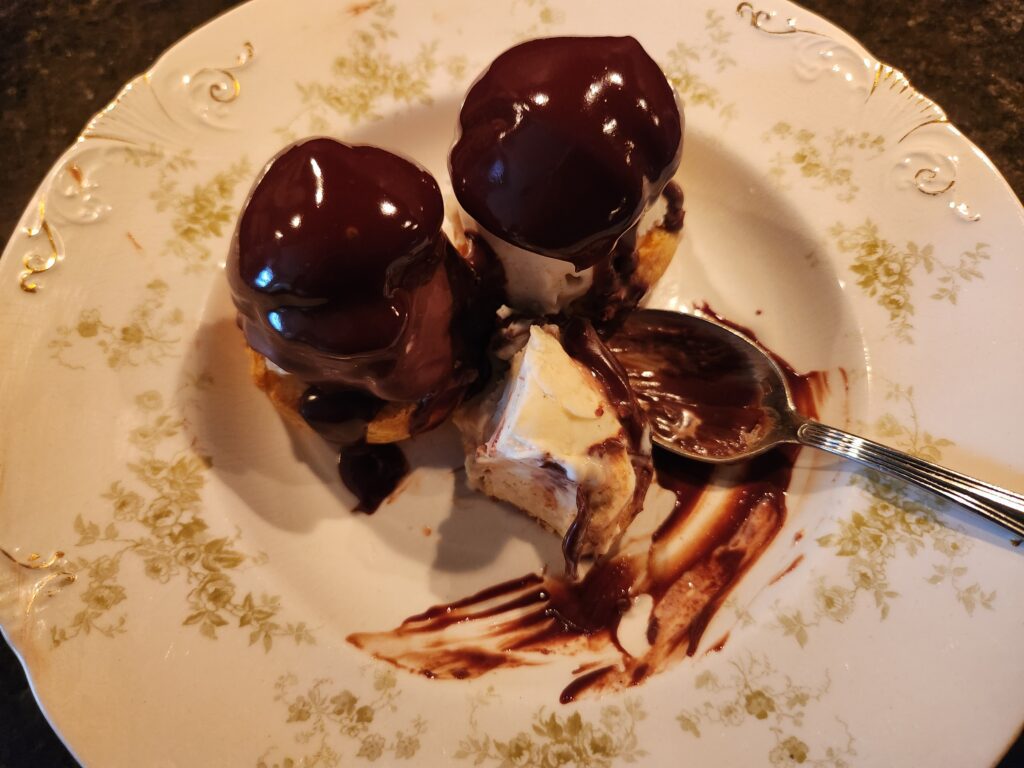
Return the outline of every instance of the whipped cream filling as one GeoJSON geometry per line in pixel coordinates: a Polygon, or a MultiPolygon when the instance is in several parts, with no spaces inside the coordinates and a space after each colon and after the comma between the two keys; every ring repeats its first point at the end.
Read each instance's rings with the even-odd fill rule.
{"type": "MultiPolygon", "coordinates": [[[[491,248],[504,267],[506,286],[506,300],[509,306],[528,315],[541,316],[558,314],[575,301],[588,293],[593,285],[595,269],[591,267],[577,272],[572,263],[522,248],[505,240],[481,226],[459,207],[452,196],[445,201],[451,211],[446,230],[457,246],[464,242],[466,229],[477,232],[491,248]]],[[[665,214],[666,206],[663,198],[659,197],[644,213],[638,225],[640,236],[659,224],[665,214]]]]}
{"type": "Polygon", "coordinates": [[[524,312],[537,315],[547,315],[556,314],[589,291],[593,283],[594,267],[577,272],[574,266],[569,262],[539,254],[516,246],[477,225],[477,229],[502,263],[505,271],[507,298],[512,306],[524,312]]]}
{"type": "Polygon", "coordinates": [[[506,282],[506,295],[509,305],[522,312],[537,316],[556,314],[589,291],[593,283],[594,268],[588,268],[577,272],[571,263],[521,248],[501,238],[480,225],[460,209],[459,214],[461,227],[478,232],[502,263],[506,282]]]}
{"type": "Polygon", "coordinates": [[[556,457],[570,481],[586,484],[604,475],[603,464],[589,453],[591,447],[621,435],[621,425],[591,376],[564,352],[558,340],[549,330],[533,325],[525,349],[513,359],[508,384],[497,409],[501,421],[485,447],[486,452],[516,461],[542,461],[556,457]]]}
{"type": "MultiPolygon", "coordinates": [[[[466,445],[466,468],[470,485],[495,498],[508,501],[564,536],[580,512],[580,492],[589,508],[591,531],[617,532],[620,513],[631,505],[637,479],[626,445],[626,437],[614,409],[593,375],[564,351],[553,327],[531,326],[526,346],[514,355],[507,378],[480,401],[463,410],[456,419],[466,445]]],[[[604,550],[610,541],[601,546],[587,546],[587,550],[604,550]]]]}

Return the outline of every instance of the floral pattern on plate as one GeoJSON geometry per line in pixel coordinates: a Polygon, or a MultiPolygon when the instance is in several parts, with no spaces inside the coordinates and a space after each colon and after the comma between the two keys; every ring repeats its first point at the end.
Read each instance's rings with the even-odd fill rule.
{"type": "MultiPolygon", "coordinates": [[[[126,467],[129,479],[113,481],[101,495],[107,502],[112,519],[104,523],[75,515],[76,552],[99,545],[107,551],[94,557],[78,555],[70,562],[82,591],[79,598],[83,606],[66,625],[53,624],[50,629],[54,647],[93,632],[112,638],[129,630],[126,604],[131,595],[120,579],[123,562],[128,556],[142,560],[144,576],[162,585],[181,580],[189,587],[182,624],[197,629],[203,637],[216,641],[219,629],[236,628],[247,633],[249,645],[259,644],[270,652],[275,638],[288,637],[298,644],[315,642],[306,622],[282,623],[277,618],[282,608],[279,595],[243,593],[237,579],[244,566],[263,565],[267,555],[250,555],[239,548],[241,534],[216,535],[202,515],[202,492],[213,459],[195,451],[178,449],[175,443],[184,430],[184,421],[157,390],[149,390],[134,398],[143,421],[127,436],[136,453],[126,467]]],[[[212,378],[201,376],[194,381],[196,387],[213,386],[212,378]]]]}
{"type": "MultiPolygon", "coordinates": [[[[407,140],[440,179],[460,94],[487,61],[525,35],[634,33],[663,66],[686,103],[689,154],[683,166],[705,168],[686,190],[689,214],[670,304],[679,307],[729,285],[730,311],[805,367],[846,365],[822,354],[847,337],[812,318],[854,317],[850,328],[871,367],[844,393],[834,386],[835,410],[877,437],[929,458],[1005,456],[1010,472],[1023,471],[1003,427],[1019,421],[1013,384],[1024,378],[1020,357],[1006,357],[985,380],[960,373],[976,346],[953,329],[1014,311],[1022,287],[1012,259],[1023,234],[1019,204],[935,105],[837,29],[781,0],[774,10],[721,2],[656,2],[644,13],[622,14],[620,4],[517,0],[486,6],[459,0],[431,4],[313,0],[298,14],[282,0],[257,0],[195,32],[119,95],[47,177],[0,262],[10,301],[0,304],[0,404],[14,416],[0,441],[0,545],[15,559],[0,558],[0,624],[21,654],[56,728],[86,763],[162,759],[181,765],[331,766],[351,762],[506,765],[543,763],[588,766],[676,764],[682,749],[697,763],[786,765],[909,764],[938,741],[956,764],[974,764],[997,755],[1024,712],[986,702],[1013,701],[1022,598],[1001,587],[1020,568],[1012,546],[947,522],[949,510],[884,478],[816,464],[772,550],[727,602],[730,639],[718,652],[686,659],[667,678],[596,701],[560,707],[540,676],[511,675],[443,685],[371,663],[343,642],[348,632],[370,624],[389,627],[413,610],[536,566],[538,542],[483,502],[469,514],[447,467],[419,470],[407,490],[373,519],[350,515],[325,448],[287,427],[249,383],[220,270],[241,199],[261,164],[287,141],[310,133],[407,140]],[[781,281],[805,278],[808,263],[846,288],[800,315],[781,281]],[[755,285],[720,256],[762,247],[781,282],[755,285]],[[979,399],[969,423],[948,419],[949,390],[970,386],[979,399]],[[59,573],[27,569],[28,552],[60,549],[59,573]],[[959,696],[939,710],[930,685],[956,676],[959,696]],[[499,548],[466,532],[483,523],[511,533],[499,548]],[[919,662],[910,670],[890,651],[894,641],[914,643],[919,662]],[[847,670],[842,654],[856,641],[872,665],[847,670]],[[708,227],[698,214],[727,210],[736,227],[708,227]],[[787,216],[765,219],[761,183],[787,216]],[[770,585],[771,568],[804,557],[792,574],[770,585]],[[915,723],[896,741],[879,736],[895,720],[915,723]],[[952,720],[975,733],[975,742],[949,741],[952,720]],[[133,733],[109,736],[109,721],[138,722],[133,733]],[[941,651],[951,632],[961,652],[953,664],[941,651]],[[450,554],[470,540],[479,545],[461,562],[450,554]],[[882,690],[890,708],[870,706],[882,690]],[[145,692],[122,682],[145,678],[145,692]],[[69,684],[90,696],[66,697],[69,684]]],[[[1012,349],[1017,336],[1001,326],[984,329],[993,348],[1012,349]]]]}

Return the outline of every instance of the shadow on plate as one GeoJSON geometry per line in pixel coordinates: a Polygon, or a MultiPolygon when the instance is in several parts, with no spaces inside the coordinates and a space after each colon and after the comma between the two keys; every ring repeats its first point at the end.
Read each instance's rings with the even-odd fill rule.
{"type": "Polygon", "coordinates": [[[338,448],[312,431],[299,417],[279,412],[251,380],[248,354],[225,285],[213,288],[205,316],[183,367],[186,377],[202,373],[212,378],[212,385],[188,391],[185,419],[196,445],[213,458],[212,472],[246,509],[282,530],[304,533],[314,530],[321,520],[351,516],[401,556],[424,559],[424,529],[431,530],[432,568],[446,573],[474,571],[492,563],[510,543],[527,544],[534,554],[529,559],[561,568],[559,539],[507,506],[493,502],[468,488],[462,468],[463,454],[454,428],[449,425],[402,445],[413,469],[400,488],[373,516],[354,512],[355,498],[341,483],[337,470],[338,448]]]}

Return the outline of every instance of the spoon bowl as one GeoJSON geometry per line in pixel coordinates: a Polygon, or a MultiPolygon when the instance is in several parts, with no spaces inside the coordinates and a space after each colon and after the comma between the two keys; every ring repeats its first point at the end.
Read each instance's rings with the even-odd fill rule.
{"type": "Polygon", "coordinates": [[[652,440],[663,448],[689,458],[712,463],[729,463],[749,459],[787,442],[817,448],[888,473],[959,504],[1024,537],[1024,496],[811,419],[797,409],[789,382],[800,378],[760,345],[753,335],[704,315],[645,309],[633,313],[609,340],[609,346],[627,372],[631,384],[652,425],[652,440]]]}

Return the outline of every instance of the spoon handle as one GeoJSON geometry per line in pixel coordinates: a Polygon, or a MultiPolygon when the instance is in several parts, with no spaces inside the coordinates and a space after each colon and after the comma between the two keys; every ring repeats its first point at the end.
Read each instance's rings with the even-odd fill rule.
{"type": "Polygon", "coordinates": [[[799,426],[796,433],[799,442],[804,445],[821,449],[845,458],[854,460],[918,486],[959,504],[1002,526],[1020,536],[1024,536],[1024,496],[945,468],[875,442],[808,419],[799,426]]]}

